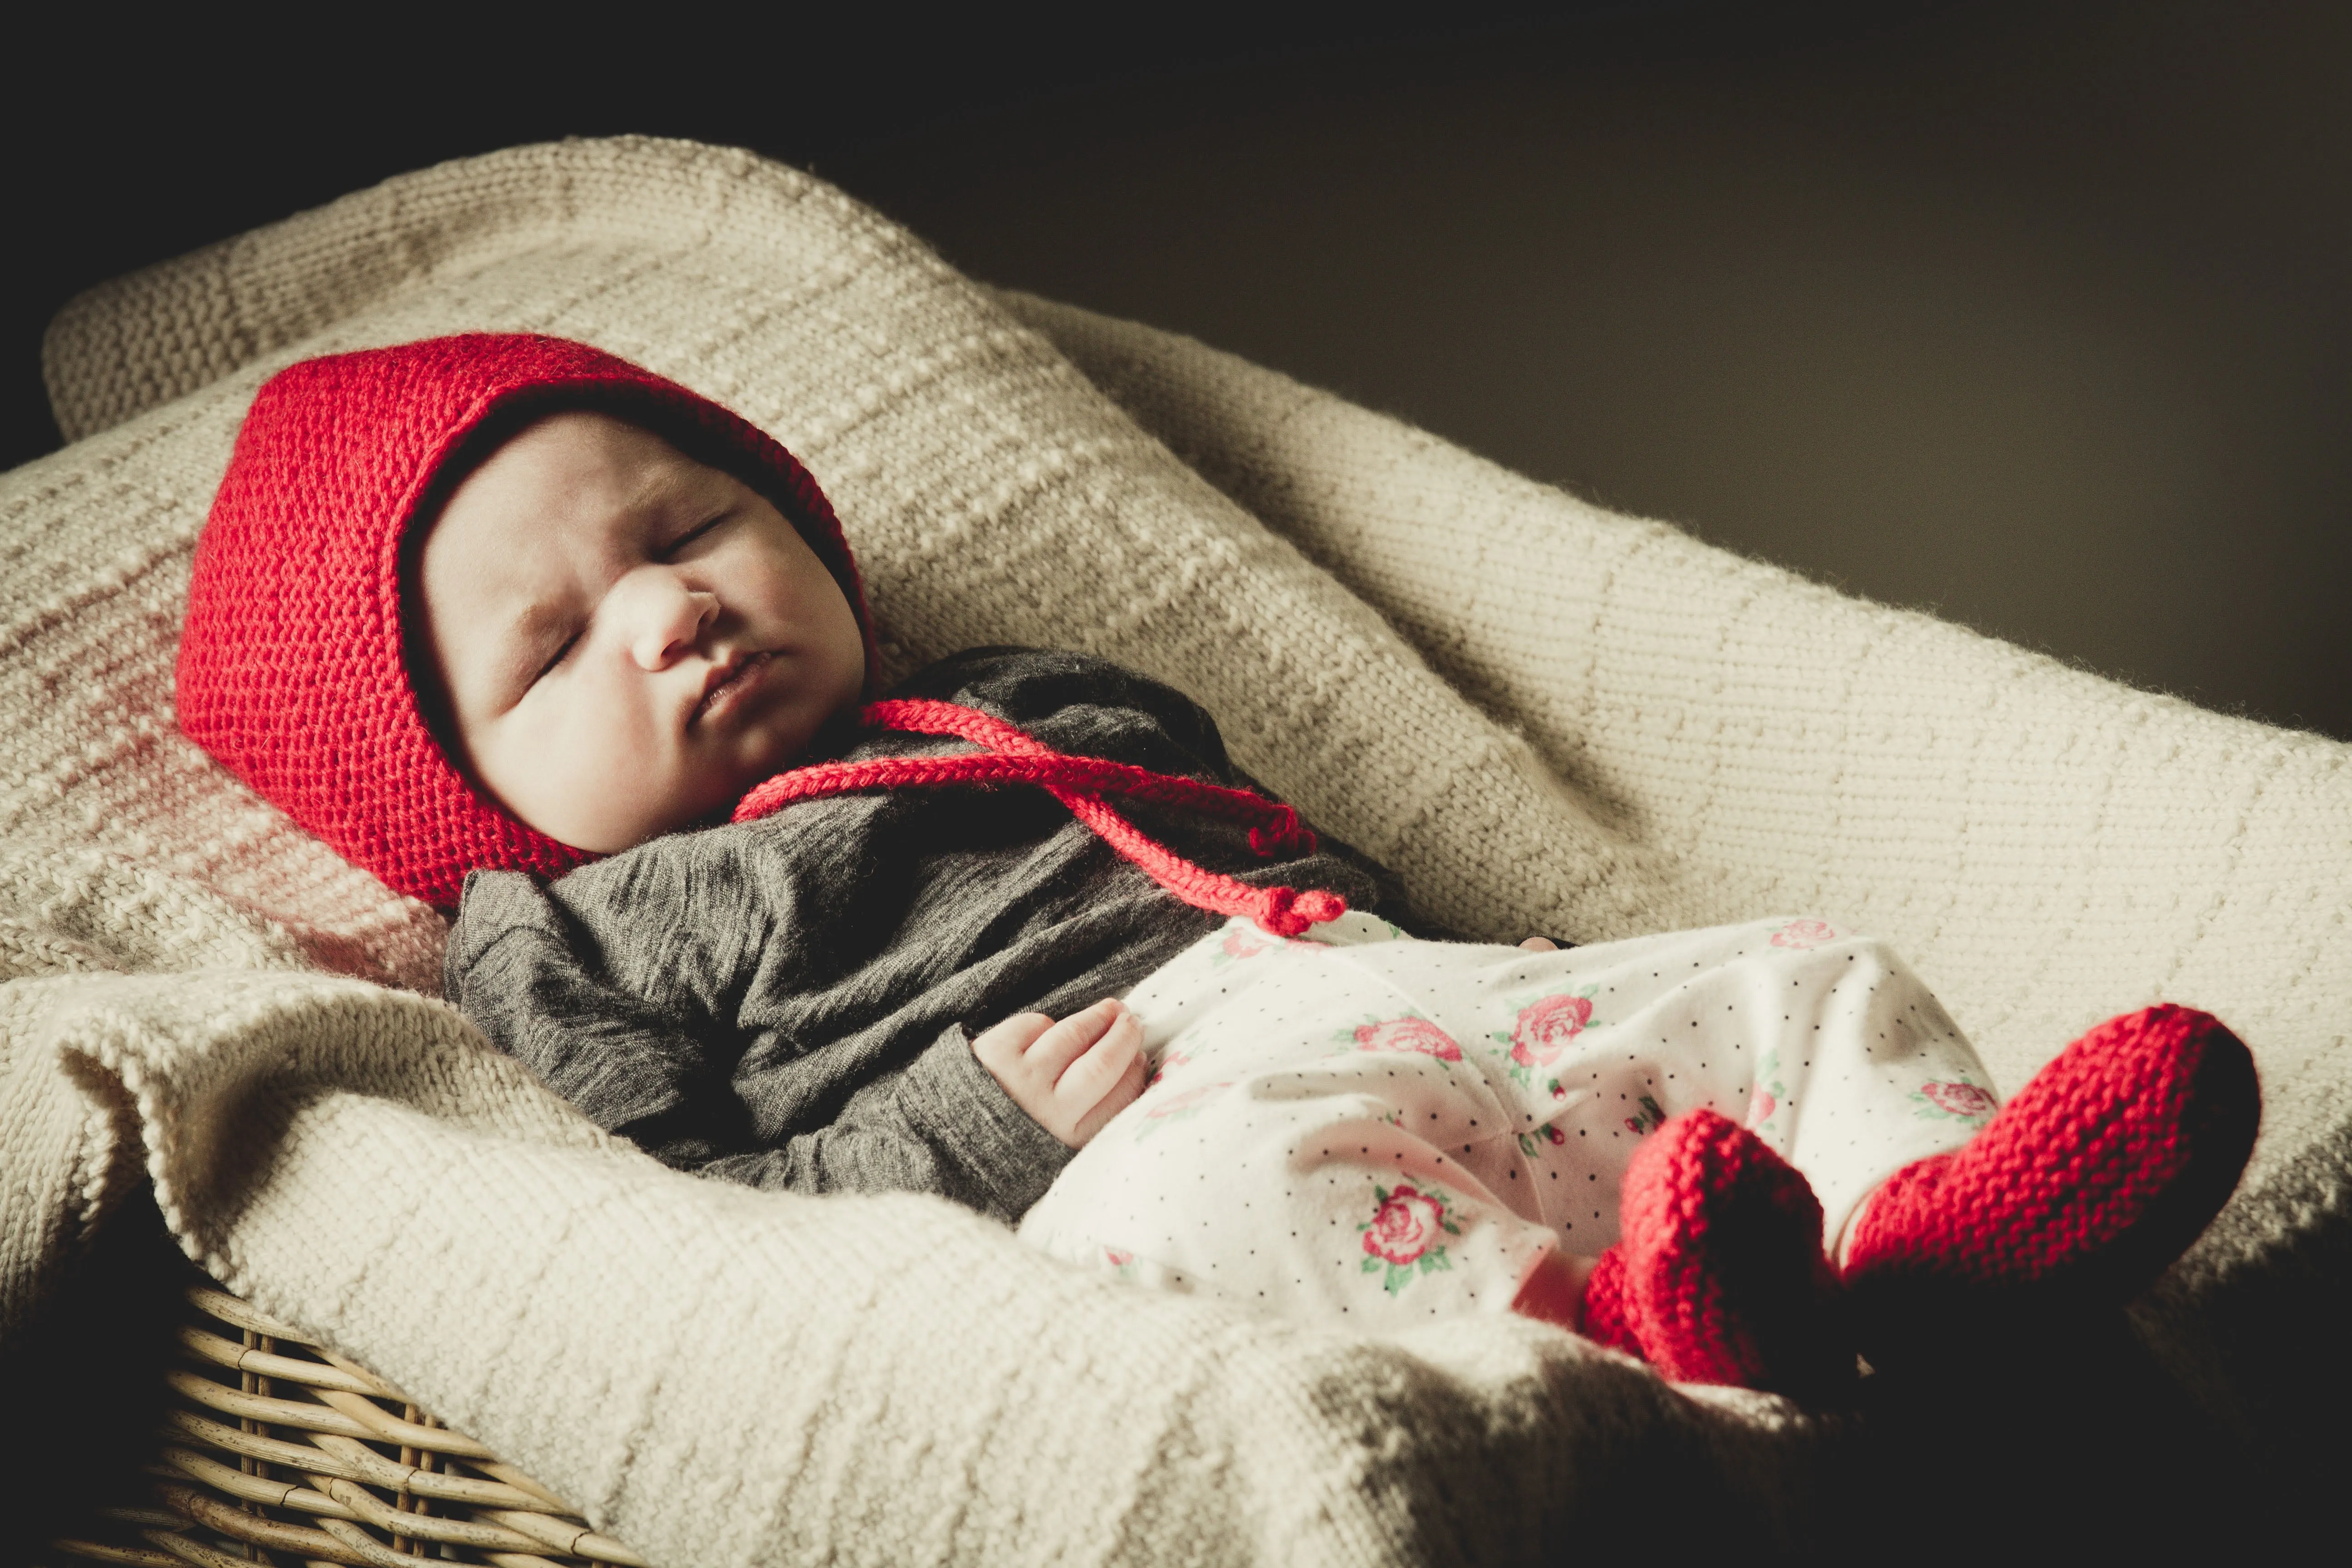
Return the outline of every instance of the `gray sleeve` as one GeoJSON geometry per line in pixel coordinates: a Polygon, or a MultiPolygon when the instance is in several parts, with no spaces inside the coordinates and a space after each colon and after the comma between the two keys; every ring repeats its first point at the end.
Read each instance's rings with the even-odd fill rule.
{"type": "Polygon", "coordinates": [[[467,879],[464,902],[444,961],[446,995],[498,1047],[524,1063],[541,1080],[604,1128],[651,1148],[668,1142],[716,1149],[735,1137],[743,1117],[725,1088],[723,1062],[713,1062],[696,1023],[611,984],[592,961],[593,948],[533,879],[520,873],[477,871],[467,879]]]}
{"type": "Polygon", "coordinates": [[[813,1192],[929,1191],[1012,1225],[1037,1201],[1075,1152],[1018,1107],[974,1054],[967,1033],[959,1025],[946,1030],[901,1073],[875,1082],[853,1096],[835,1122],[766,1150],[721,1156],[700,1166],[702,1173],[765,1188],[813,1192]]]}
{"type": "Polygon", "coordinates": [[[722,1023],[639,994],[605,972],[599,945],[543,888],[523,874],[476,872],[470,879],[444,971],[448,995],[489,1038],[601,1126],[628,1139],[671,1167],[766,1188],[808,1193],[915,1191],[937,1193],[1012,1223],[1035,1202],[1072,1152],[1020,1110],[977,1058],[961,1026],[949,1027],[901,1069],[884,1071],[855,1089],[830,1121],[764,1142],[729,1080],[732,1054],[709,1048],[722,1023]]]}
{"type": "Polygon", "coordinates": [[[912,1063],[898,1083],[895,1099],[908,1125],[942,1150],[958,1168],[971,1205],[1014,1222],[1038,1201],[1076,1152],[1018,1106],[974,1053],[968,1033],[960,1025],[950,1028],[912,1063]]]}

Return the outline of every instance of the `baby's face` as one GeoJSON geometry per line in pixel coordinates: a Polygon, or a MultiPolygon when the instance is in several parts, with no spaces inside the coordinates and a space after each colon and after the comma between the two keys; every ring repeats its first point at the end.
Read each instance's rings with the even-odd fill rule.
{"type": "Polygon", "coordinates": [[[859,698],[866,670],[857,620],[830,573],[780,510],[739,479],[689,458],[658,437],[606,415],[576,411],[547,416],[506,443],[458,485],[424,542],[419,584],[432,654],[467,765],[508,810],[540,832],[583,850],[615,852],[719,811],[798,757],[822,725],[859,698]]]}

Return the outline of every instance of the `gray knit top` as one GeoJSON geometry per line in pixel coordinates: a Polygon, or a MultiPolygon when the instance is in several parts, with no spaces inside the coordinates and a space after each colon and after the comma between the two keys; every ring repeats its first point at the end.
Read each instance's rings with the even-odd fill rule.
{"type": "MultiPolygon", "coordinates": [[[[489,1037],[595,1121],[676,1167],[760,1186],[809,1192],[929,1191],[1013,1222],[1040,1196],[1072,1152],[1017,1108],[970,1049],[972,1034],[1022,1010],[1061,1016],[1127,989],[1223,920],[1181,901],[1114,851],[1043,789],[1016,786],[909,788],[797,802],[761,820],[674,833],[543,884],[523,872],[478,871],[469,876],[446,957],[446,993],[489,1037]]],[[[996,648],[967,651],[920,670],[891,695],[951,700],[1006,720],[1056,750],[1244,788],[1210,716],[1173,689],[1087,655],[996,648]]],[[[1125,800],[1118,806],[1141,830],[1189,859],[1251,883],[1327,889],[1415,930],[1391,876],[1328,837],[1311,852],[1268,859],[1251,849],[1244,827],[1125,800]]],[[[951,738],[844,730],[822,754],[848,761],[967,751],[951,738]]]]}

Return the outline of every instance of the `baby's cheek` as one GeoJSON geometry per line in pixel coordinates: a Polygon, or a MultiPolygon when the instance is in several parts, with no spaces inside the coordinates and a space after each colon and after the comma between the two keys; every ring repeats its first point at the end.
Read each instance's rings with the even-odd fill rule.
{"type": "Polygon", "coordinates": [[[675,750],[624,705],[607,700],[544,704],[541,712],[513,714],[519,721],[500,739],[495,773],[486,767],[485,776],[508,809],[539,832],[575,847],[599,853],[615,853],[693,820],[698,809],[682,799],[675,750]]]}

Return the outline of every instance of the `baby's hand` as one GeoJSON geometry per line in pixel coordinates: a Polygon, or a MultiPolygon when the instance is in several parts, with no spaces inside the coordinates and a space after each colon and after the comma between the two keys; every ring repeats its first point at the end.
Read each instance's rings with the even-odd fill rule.
{"type": "Polygon", "coordinates": [[[1538,952],[1559,951],[1558,944],[1550,939],[1540,936],[1531,936],[1518,944],[1521,950],[1538,952]]]}
{"type": "Polygon", "coordinates": [[[1040,1013],[1018,1014],[981,1034],[973,1042],[974,1052],[1018,1106],[1065,1144],[1082,1148],[1102,1126],[1139,1095],[1146,1079],[1141,1025],[1118,1000],[1108,999],[1057,1023],[1040,1013]]]}

